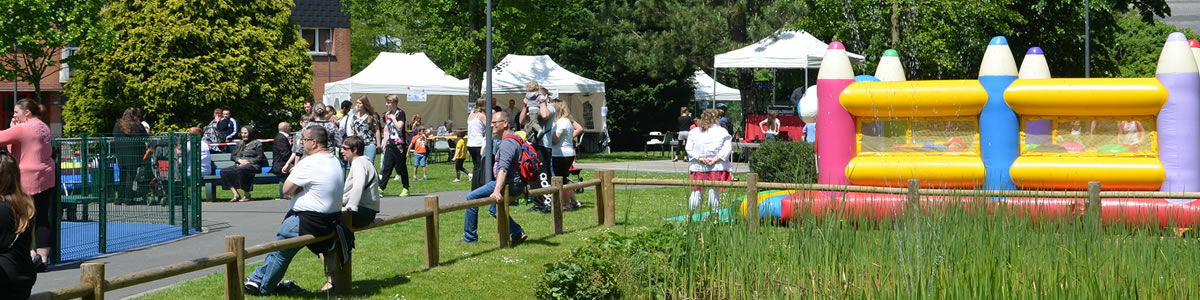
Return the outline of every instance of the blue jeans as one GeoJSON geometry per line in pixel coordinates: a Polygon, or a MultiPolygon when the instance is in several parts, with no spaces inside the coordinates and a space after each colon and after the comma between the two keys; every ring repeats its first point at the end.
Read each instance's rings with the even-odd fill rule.
{"type": "MultiPolygon", "coordinates": [[[[269,253],[261,266],[257,267],[254,272],[249,275],[247,279],[254,282],[259,283],[260,295],[266,295],[272,292],[281,280],[287,269],[292,259],[301,248],[293,248],[269,253]]],[[[299,236],[299,216],[292,216],[285,219],[278,230],[276,240],[282,240],[299,236]]]]}
{"type": "MultiPolygon", "coordinates": [[[[478,237],[476,233],[477,223],[478,207],[467,208],[465,212],[464,231],[464,235],[463,240],[473,242],[477,241],[478,237]]],[[[467,196],[467,200],[471,200],[488,197],[494,190],[496,185],[496,181],[491,181],[470,192],[467,196]]],[[[509,216],[510,238],[515,239],[524,234],[522,227],[509,216]]],[[[494,217],[496,216],[496,205],[493,204],[489,206],[488,212],[494,217]]],[[[515,191],[510,188],[509,194],[516,194],[523,193],[523,191],[515,191]]]]}
{"type": "Polygon", "coordinates": [[[422,153],[415,153],[413,154],[414,158],[414,166],[426,166],[427,164],[426,154],[422,153]]]}
{"type": "Polygon", "coordinates": [[[776,134],[768,133],[766,133],[765,136],[765,140],[770,141],[776,141],[777,139],[776,134]]]}
{"type": "Polygon", "coordinates": [[[372,165],[374,165],[375,155],[377,150],[377,146],[374,144],[369,144],[364,146],[364,150],[363,155],[369,159],[372,163],[372,165]]]}

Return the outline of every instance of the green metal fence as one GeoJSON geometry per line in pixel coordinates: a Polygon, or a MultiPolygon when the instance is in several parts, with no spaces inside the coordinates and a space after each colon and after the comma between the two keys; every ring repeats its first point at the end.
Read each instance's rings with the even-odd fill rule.
{"type": "Polygon", "coordinates": [[[52,257],[54,261],[77,260],[167,241],[195,233],[201,228],[201,212],[200,134],[168,133],[155,136],[125,137],[86,137],[56,139],[54,143],[60,191],[52,219],[59,229],[52,257]]]}

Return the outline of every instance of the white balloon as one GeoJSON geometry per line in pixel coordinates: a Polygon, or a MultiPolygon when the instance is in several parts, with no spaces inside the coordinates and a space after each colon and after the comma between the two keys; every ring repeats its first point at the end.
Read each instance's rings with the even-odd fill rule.
{"type": "Polygon", "coordinates": [[[800,102],[800,114],[804,122],[809,123],[816,122],[818,113],[817,85],[811,85],[805,92],[803,97],[800,102]]]}

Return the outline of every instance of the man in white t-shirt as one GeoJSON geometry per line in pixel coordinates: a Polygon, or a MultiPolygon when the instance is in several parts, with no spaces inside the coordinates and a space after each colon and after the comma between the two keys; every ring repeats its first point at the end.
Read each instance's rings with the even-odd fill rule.
{"type": "MultiPolygon", "coordinates": [[[[284,184],[284,194],[291,199],[291,209],[285,217],[277,233],[277,240],[281,240],[307,234],[319,236],[328,235],[334,231],[340,211],[345,178],[338,159],[334,157],[327,147],[329,134],[323,127],[314,126],[305,130],[300,141],[303,150],[306,155],[293,169],[284,184]]],[[[262,266],[258,267],[247,279],[244,285],[246,293],[254,295],[266,295],[274,293],[287,294],[300,294],[308,292],[291,281],[280,281],[292,259],[301,248],[294,248],[273,252],[267,255],[262,266]]],[[[320,253],[328,251],[331,244],[319,243],[308,246],[310,250],[320,253]]]]}

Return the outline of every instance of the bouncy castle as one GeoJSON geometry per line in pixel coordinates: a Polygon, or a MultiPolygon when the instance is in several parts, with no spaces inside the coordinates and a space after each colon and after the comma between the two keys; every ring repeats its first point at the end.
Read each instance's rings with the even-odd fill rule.
{"type": "MultiPolygon", "coordinates": [[[[906,81],[896,50],[887,50],[872,81],[856,81],[843,44],[831,42],[819,71],[816,87],[816,145],[819,184],[905,187],[910,179],[918,179],[922,188],[1006,190],[1087,190],[1089,182],[1098,181],[1104,191],[1200,192],[1200,43],[1188,41],[1182,33],[1171,33],[1159,56],[1156,78],[1052,78],[1041,48],[1028,49],[1019,69],[1005,37],[994,37],[986,48],[977,79],[906,81]]],[[[837,208],[870,216],[891,217],[903,210],[905,195],[795,191],[770,191],[759,194],[760,216],[788,220],[800,205],[812,210],[837,208]]],[[[1105,219],[1183,227],[1200,226],[1200,201],[1168,199],[1103,199],[1101,216],[1105,219]]],[[[1066,214],[1083,209],[1086,199],[1047,199],[1010,197],[991,200],[1044,214],[1066,214]]]]}

